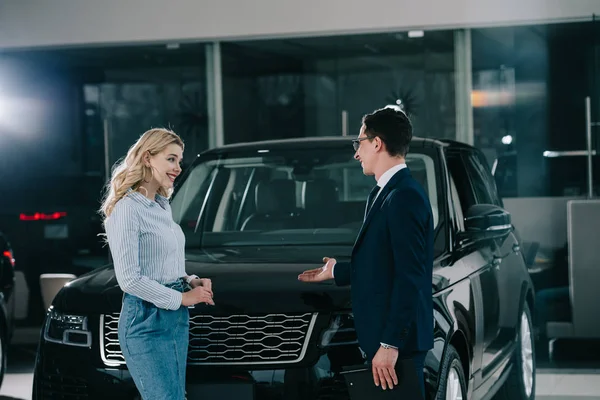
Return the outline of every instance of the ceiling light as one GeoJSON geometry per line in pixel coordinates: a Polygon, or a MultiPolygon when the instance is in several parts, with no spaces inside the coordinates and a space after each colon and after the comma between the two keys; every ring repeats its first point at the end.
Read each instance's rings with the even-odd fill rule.
{"type": "Polygon", "coordinates": [[[420,30],[413,30],[408,32],[408,37],[411,38],[420,38],[424,36],[424,31],[420,30]]]}

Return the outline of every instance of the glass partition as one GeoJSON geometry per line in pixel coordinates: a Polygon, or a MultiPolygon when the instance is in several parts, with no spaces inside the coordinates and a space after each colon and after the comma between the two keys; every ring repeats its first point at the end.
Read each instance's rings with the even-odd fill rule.
{"type": "Polygon", "coordinates": [[[405,31],[377,34],[232,42],[222,43],[224,120],[226,143],[252,141],[270,138],[341,135],[357,135],[363,115],[390,104],[399,106],[411,115],[417,136],[455,138],[454,31],[405,31]]]}

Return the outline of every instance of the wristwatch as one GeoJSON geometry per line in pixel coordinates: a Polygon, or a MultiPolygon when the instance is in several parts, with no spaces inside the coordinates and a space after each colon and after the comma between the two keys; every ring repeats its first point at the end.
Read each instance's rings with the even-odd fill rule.
{"type": "Polygon", "coordinates": [[[382,348],[385,349],[398,349],[394,346],[392,346],[388,344],[382,343],[380,343],[382,348]]]}
{"type": "Polygon", "coordinates": [[[186,278],[185,279],[186,283],[189,285],[190,285],[192,280],[197,279],[198,279],[200,278],[196,275],[191,275],[186,278]]]}

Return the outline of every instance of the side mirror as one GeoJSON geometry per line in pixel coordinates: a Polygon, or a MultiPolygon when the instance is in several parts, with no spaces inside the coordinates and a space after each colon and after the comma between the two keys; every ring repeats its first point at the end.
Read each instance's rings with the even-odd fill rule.
{"type": "Polygon", "coordinates": [[[465,231],[460,233],[458,238],[460,242],[504,238],[513,231],[510,213],[498,206],[489,204],[480,204],[470,207],[464,220],[465,231]]]}

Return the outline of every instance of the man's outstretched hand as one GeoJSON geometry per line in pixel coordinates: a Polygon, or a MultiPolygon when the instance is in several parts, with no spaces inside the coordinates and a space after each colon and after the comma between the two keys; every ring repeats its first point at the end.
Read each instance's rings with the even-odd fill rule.
{"type": "Polygon", "coordinates": [[[334,258],[324,257],[322,261],[326,264],[322,267],[305,271],[298,276],[298,280],[305,282],[319,282],[327,280],[333,279],[333,268],[337,261],[334,258]]]}

